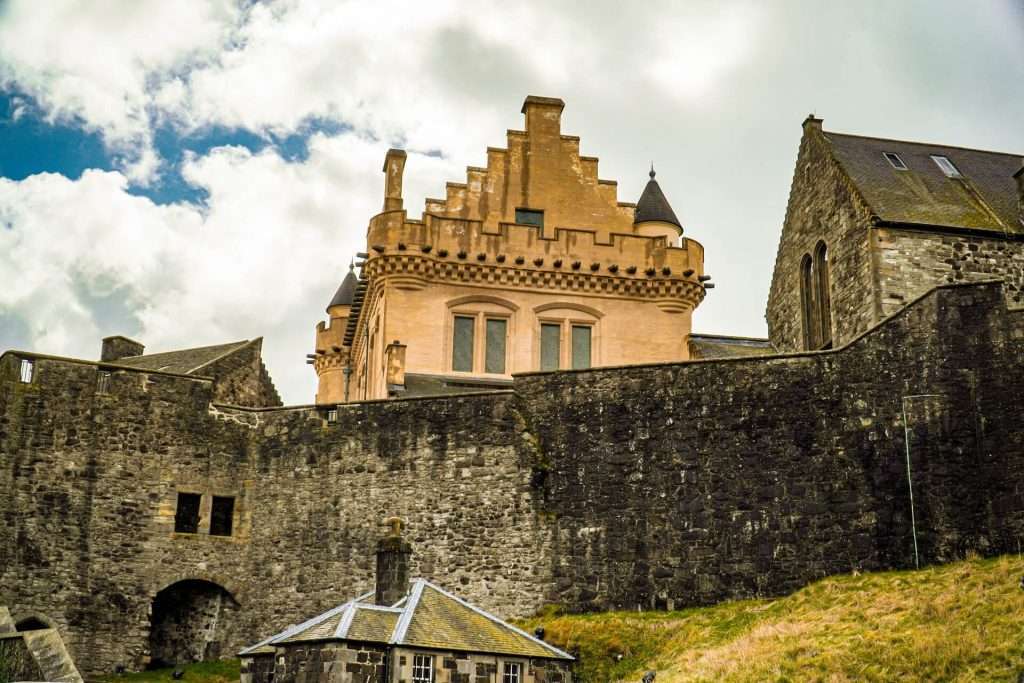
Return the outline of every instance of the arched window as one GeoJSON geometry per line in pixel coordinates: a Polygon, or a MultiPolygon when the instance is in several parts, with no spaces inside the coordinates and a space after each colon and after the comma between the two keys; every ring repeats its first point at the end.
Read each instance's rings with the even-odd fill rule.
{"type": "Polygon", "coordinates": [[[830,294],[830,282],[828,248],[824,241],[820,241],[815,247],[814,262],[815,286],[818,312],[819,333],[818,342],[818,348],[831,348],[832,340],[830,294]]]}
{"type": "Polygon", "coordinates": [[[805,254],[801,262],[800,271],[800,285],[801,307],[802,326],[804,349],[816,349],[817,327],[815,318],[814,283],[812,268],[812,260],[810,254],[805,254]]]}
{"type": "Polygon", "coordinates": [[[806,253],[801,260],[800,275],[801,318],[804,344],[805,349],[814,350],[832,347],[829,259],[827,245],[822,241],[815,246],[813,257],[806,253]]]}

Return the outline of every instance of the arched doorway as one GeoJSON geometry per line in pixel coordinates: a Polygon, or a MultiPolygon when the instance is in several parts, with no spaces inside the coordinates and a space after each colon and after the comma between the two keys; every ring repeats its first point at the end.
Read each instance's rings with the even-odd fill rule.
{"type": "Polygon", "coordinates": [[[227,590],[215,583],[196,579],[188,579],[173,584],[158,592],[153,601],[149,642],[150,652],[150,668],[170,666],[214,659],[231,654],[235,622],[239,607],[238,602],[227,590]]]}
{"type": "Polygon", "coordinates": [[[35,616],[29,616],[15,623],[16,631],[20,632],[40,630],[51,628],[51,626],[40,618],[35,616]]]}

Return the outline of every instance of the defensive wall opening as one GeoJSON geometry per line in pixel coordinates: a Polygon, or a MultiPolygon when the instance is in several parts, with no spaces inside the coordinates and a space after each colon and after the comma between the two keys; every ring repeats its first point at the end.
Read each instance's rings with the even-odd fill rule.
{"type": "Polygon", "coordinates": [[[18,621],[15,625],[16,631],[23,632],[41,630],[52,628],[53,627],[41,617],[37,616],[29,616],[18,621]]]}
{"type": "Polygon", "coordinates": [[[187,579],[171,584],[157,593],[151,607],[149,644],[150,658],[148,669],[166,667],[215,659],[232,654],[228,649],[233,642],[240,605],[233,595],[223,587],[213,582],[196,579],[187,579]]]}

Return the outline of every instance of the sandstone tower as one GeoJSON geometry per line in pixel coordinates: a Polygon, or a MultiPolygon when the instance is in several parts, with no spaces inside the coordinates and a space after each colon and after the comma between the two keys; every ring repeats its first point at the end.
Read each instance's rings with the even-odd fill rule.
{"type": "Polygon", "coordinates": [[[580,138],[561,134],[562,100],[531,96],[524,101],[525,131],[508,130],[506,148],[487,148],[487,167],[468,167],[465,183],[447,183],[445,199],[428,199],[421,220],[408,217],[401,194],[406,152],[390,149],[384,161],[385,188],[382,212],[370,219],[359,277],[351,269],[327,308],[330,320],[317,326],[315,352],[307,359],[319,375],[318,404],[507,387],[513,373],[686,360],[692,313],[710,286],[703,272],[703,247],[683,234],[683,228],[652,172],[638,204],[617,201],[617,182],[598,178],[598,158],[580,155],[580,138]]]}

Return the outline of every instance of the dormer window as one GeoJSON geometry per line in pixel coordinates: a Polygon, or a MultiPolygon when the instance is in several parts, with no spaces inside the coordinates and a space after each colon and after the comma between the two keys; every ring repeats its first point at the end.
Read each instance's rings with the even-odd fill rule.
{"type": "Polygon", "coordinates": [[[906,171],[907,167],[898,154],[889,152],[884,152],[884,157],[895,170],[906,171]]]}
{"type": "Polygon", "coordinates": [[[535,226],[543,228],[544,224],[544,215],[543,211],[530,209],[516,209],[515,214],[515,222],[518,224],[535,226]]]}
{"type": "Polygon", "coordinates": [[[962,178],[962,175],[952,161],[946,157],[941,155],[931,155],[931,158],[947,177],[952,178],[962,178]]]}

